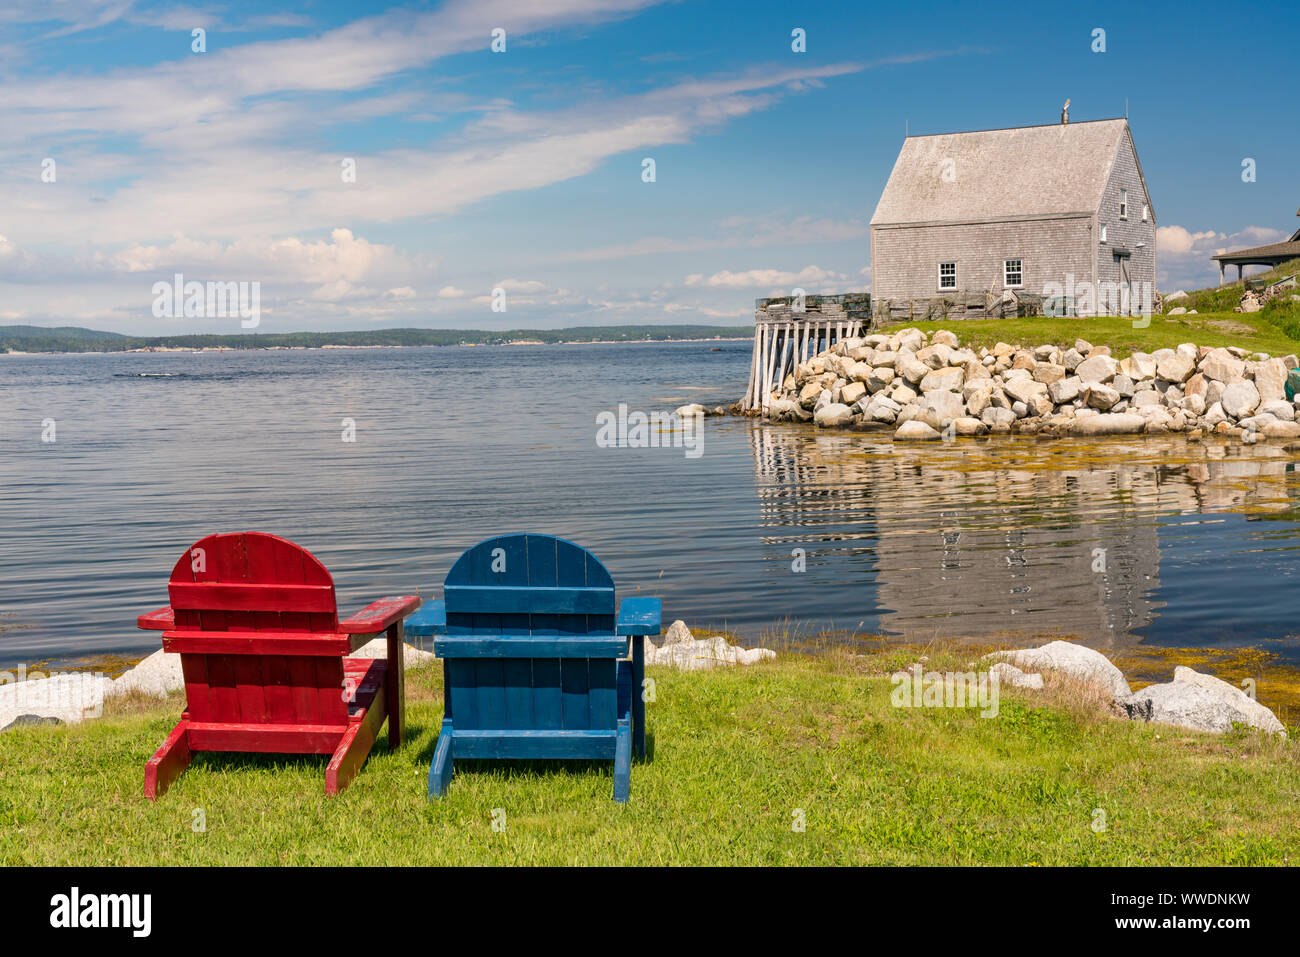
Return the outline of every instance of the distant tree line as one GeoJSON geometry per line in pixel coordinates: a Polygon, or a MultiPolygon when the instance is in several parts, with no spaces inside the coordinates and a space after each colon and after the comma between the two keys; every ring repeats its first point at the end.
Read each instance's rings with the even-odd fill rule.
{"type": "Polygon", "coordinates": [[[216,335],[212,334],[138,337],[72,327],[48,328],[29,326],[0,326],[0,351],[43,352],[113,352],[149,348],[206,348],[252,349],[278,347],[366,346],[425,346],[490,345],[524,341],[539,341],[545,343],[606,341],[659,341],[689,339],[750,337],[751,327],[725,327],[701,325],[679,325],[665,326],[631,325],[621,326],[575,327],[547,330],[384,329],[362,331],[243,334],[216,335]]]}

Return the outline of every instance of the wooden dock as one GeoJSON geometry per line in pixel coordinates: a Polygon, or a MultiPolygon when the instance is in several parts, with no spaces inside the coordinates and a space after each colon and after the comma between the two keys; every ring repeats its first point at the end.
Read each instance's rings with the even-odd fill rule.
{"type": "Polygon", "coordinates": [[[742,411],[763,413],[767,409],[771,394],[798,365],[842,340],[866,334],[872,324],[870,294],[860,293],[803,297],[803,309],[794,297],[756,299],[754,343],[749,381],[742,404],[742,411]]]}

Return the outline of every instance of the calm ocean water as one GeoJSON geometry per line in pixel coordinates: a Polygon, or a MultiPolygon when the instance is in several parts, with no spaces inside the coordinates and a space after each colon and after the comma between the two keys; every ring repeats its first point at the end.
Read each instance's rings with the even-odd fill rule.
{"type": "Polygon", "coordinates": [[[525,529],[562,535],[589,547],[608,564],[623,595],[639,590],[663,597],[666,617],[727,628],[755,641],[775,631],[880,630],[908,636],[1075,636],[1100,648],[1143,641],[1178,646],[1258,644],[1299,662],[1300,490],[1292,454],[1279,449],[1117,439],[1090,443],[1012,439],[895,448],[886,437],[709,418],[699,458],[676,448],[598,448],[596,413],[619,407],[662,411],[693,400],[716,405],[739,397],[748,371],[748,342],[4,357],[0,373],[0,664],[118,652],[144,656],[158,647],[157,634],[136,631],[135,616],[165,603],[169,568],[190,543],[212,531],[256,529],[282,534],[313,551],[334,573],[344,614],[386,594],[436,595],[450,563],[464,548],[492,534],[525,529]],[[46,419],[55,419],[56,442],[40,441],[46,419]],[[356,442],[343,442],[344,418],[355,421],[356,442]]]}

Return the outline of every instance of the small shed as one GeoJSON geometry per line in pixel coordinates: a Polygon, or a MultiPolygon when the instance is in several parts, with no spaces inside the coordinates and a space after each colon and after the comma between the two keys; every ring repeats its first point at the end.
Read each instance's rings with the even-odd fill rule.
{"type": "Polygon", "coordinates": [[[1081,315],[1120,313],[1119,300],[1102,295],[1103,288],[1154,291],[1156,260],[1156,216],[1126,118],[1070,123],[1065,113],[1060,124],[906,137],[870,224],[872,298],[878,309],[891,309],[890,302],[953,302],[972,315],[970,303],[1014,299],[1069,299],[1081,315]]]}

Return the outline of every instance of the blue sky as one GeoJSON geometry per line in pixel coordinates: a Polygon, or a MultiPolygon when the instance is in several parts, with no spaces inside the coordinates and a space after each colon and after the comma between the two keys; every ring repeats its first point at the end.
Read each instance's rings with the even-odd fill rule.
{"type": "Polygon", "coordinates": [[[260,282],[263,331],[383,326],[532,327],[621,323],[746,323],[756,296],[869,289],[867,225],[905,134],[1053,123],[1068,96],[1074,121],[1123,115],[1126,104],[1157,217],[1160,289],[1206,285],[1218,278],[1210,253],[1284,238],[1300,224],[1300,122],[1293,116],[1295,5],[933,4],[495,0],[392,6],[339,3],[184,5],[114,0],[9,3],[0,16],[0,323],[69,324],[147,334],[238,331],[238,319],[155,319],[152,284],[180,272],[187,280],[260,282]],[[492,289],[506,289],[506,313],[491,311],[492,289]],[[807,52],[791,51],[792,29],[806,30],[807,52]],[[489,50],[496,27],[506,30],[506,52],[489,50]],[[206,30],[206,53],[192,52],[193,29],[206,30]],[[1092,52],[1094,28],[1105,29],[1106,52],[1092,52]],[[1256,181],[1242,182],[1243,159],[1255,160],[1256,181]],[[643,159],[655,160],[655,182],[642,182],[643,159]],[[355,183],[341,177],[344,160],[355,160],[355,183]],[[54,160],[55,182],[42,182],[44,160],[54,160]]]}

